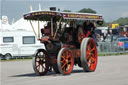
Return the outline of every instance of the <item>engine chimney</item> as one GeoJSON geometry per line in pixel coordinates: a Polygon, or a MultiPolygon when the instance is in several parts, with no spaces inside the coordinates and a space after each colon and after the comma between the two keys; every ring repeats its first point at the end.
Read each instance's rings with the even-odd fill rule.
{"type": "Polygon", "coordinates": [[[56,7],[50,7],[51,12],[52,11],[56,11],[56,7]]]}

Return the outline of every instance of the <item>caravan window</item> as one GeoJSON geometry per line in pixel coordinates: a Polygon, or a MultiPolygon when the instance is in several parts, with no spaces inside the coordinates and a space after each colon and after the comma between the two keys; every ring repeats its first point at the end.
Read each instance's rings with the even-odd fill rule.
{"type": "Polygon", "coordinates": [[[33,36],[24,36],[23,39],[23,44],[35,44],[35,37],[33,36]]]}
{"type": "Polygon", "coordinates": [[[12,37],[3,37],[3,42],[7,43],[14,42],[14,38],[12,37]]]}

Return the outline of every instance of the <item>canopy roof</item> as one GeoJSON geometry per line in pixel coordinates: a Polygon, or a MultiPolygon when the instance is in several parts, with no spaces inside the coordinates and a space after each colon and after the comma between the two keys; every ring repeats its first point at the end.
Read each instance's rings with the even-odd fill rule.
{"type": "Polygon", "coordinates": [[[25,14],[24,15],[24,19],[29,20],[35,20],[46,21],[50,21],[52,17],[53,19],[55,16],[57,21],[58,20],[62,17],[63,20],[89,20],[102,21],[103,19],[102,20],[102,15],[98,14],[86,13],[79,13],[65,12],[51,11],[35,11],[37,12],[32,12],[25,14]]]}

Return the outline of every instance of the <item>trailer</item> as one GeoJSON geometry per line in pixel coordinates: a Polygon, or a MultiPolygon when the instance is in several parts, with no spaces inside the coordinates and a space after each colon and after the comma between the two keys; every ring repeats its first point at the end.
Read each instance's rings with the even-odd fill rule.
{"type": "Polygon", "coordinates": [[[45,50],[45,48],[43,44],[39,44],[41,43],[35,39],[35,36],[33,32],[32,31],[22,30],[1,30],[0,33],[0,58],[3,59],[17,58],[20,57],[32,57],[32,56],[36,50],[40,48],[44,48],[45,50]]]}

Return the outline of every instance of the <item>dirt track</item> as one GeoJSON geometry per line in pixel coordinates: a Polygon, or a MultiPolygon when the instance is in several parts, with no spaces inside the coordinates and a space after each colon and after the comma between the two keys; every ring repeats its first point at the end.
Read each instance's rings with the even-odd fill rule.
{"type": "Polygon", "coordinates": [[[32,63],[31,60],[17,61],[0,62],[1,65],[0,70],[1,68],[1,73],[0,75],[1,79],[0,81],[1,85],[128,85],[128,55],[122,55],[120,56],[111,56],[99,57],[98,61],[98,65],[96,71],[91,73],[83,72],[83,69],[79,68],[80,67],[75,66],[73,71],[71,74],[71,75],[64,76],[59,74],[55,74],[54,72],[48,73],[48,75],[44,76],[36,76],[33,71],[32,67],[32,63]]]}

